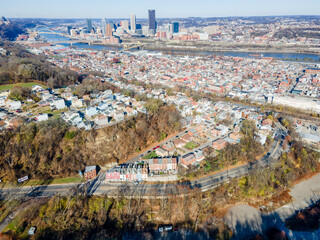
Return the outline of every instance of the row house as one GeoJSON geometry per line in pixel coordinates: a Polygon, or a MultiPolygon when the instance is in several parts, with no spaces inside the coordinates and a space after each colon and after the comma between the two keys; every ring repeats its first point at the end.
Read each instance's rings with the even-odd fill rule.
{"type": "Polygon", "coordinates": [[[137,181],[141,182],[142,181],[146,181],[148,177],[148,166],[145,164],[122,164],[106,171],[106,181],[137,181]]]}
{"type": "Polygon", "coordinates": [[[176,173],[177,171],[177,167],[178,161],[176,157],[168,157],[164,158],[158,158],[150,159],[148,160],[150,173],[156,173],[165,172],[165,173],[169,172],[176,173]]]}

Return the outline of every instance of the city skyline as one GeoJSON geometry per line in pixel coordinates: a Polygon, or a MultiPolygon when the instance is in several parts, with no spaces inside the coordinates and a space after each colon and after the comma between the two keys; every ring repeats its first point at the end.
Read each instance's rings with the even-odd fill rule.
{"type": "Polygon", "coordinates": [[[240,1],[232,0],[224,2],[204,0],[194,1],[189,0],[183,1],[171,1],[165,0],[160,2],[143,0],[133,2],[128,0],[123,1],[121,5],[100,0],[95,0],[90,2],[82,0],[78,1],[72,0],[67,1],[57,0],[53,2],[37,0],[25,1],[19,0],[13,1],[5,1],[1,3],[0,15],[12,18],[16,17],[21,18],[114,18],[128,18],[131,13],[135,13],[138,18],[148,18],[148,9],[155,9],[157,13],[157,18],[214,17],[243,16],[266,16],[289,15],[319,15],[320,11],[320,3],[316,0],[296,1],[283,0],[281,1],[271,0],[267,2],[259,2],[251,0],[240,1]]]}

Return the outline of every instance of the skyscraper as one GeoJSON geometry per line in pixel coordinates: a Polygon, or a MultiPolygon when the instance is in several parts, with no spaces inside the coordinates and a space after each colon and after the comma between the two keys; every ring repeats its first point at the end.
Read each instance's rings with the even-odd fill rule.
{"type": "Polygon", "coordinates": [[[173,33],[179,33],[179,22],[174,22],[173,25],[173,33]]]}
{"type": "Polygon", "coordinates": [[[156,32],[156,25],[155,10],[148,10],[148,21],[149,31],[151,34],[155,34],[156,32]]]}
{"type": "Polygon", "coordinates": [[[102,33],[105,37],[106,33],[106,28],[107,22],[105,18],[104,17],[101,21],[102,25],[102,33]]]}
{"type": "Polygon", "coordinates": [[[135,33],[136,31],[136,15],[132,13],[130,16],[130,25],[131,31],[135,33]]]}
{"type": "Polygon", "coordinates": [[[71,31],[72,27],[71,26],[67,26],[67,29],[68,35],[71,35],[71,31]]]}
{"type": "Polygon", "coordinates": [[[87,19],[87,33],[91,33],[92,27],[92,20],[91,19],[87,19]]]}
{"type": "Polygon", "coordinates": [[[106,36],[112,36],[112,24],[110,23],[109,22],[106,26],[106,36]]]}
{"type": "Polygon", "coordinates": [[[122,20],[120,23],[121,27],[125,30],[127,30],[125,31],[129,30],[129,22],[126,20],[122,20]]]}

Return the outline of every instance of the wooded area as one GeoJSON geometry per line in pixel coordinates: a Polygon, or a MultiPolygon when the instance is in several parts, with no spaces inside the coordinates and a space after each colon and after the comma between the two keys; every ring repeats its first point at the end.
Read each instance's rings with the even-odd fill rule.
{"type": "Polygon", "coordinates": [[[17,83],[20,82],[27,82],[35,80],[42,82],[49,87],[52,88],[70,85],[78,81],[80,76],[75,72],[68,69],[63,69],[54,65],[47,61],[45,56],[35,55],[29,52],[21,46],[7,41],[0,41],[0,47],[4,48],[7,52],[6,55],[0,55],[0,85],[17,83]]]}
{"type": "Polygon", "coordinates": [[[221,220],[214,216],[217,209],[214,205],[213,199],[213,195],[199,191],[193,191],[189,190],[190,195],[182,196],[168,196],[161,199],[143,199],[141,195],[134,198],[125,198],[120,195],[116,198],[112,198],[104,196],[100,197],[86,197],[76,196],[64,197],[56,196],[41,203],[34,202],[30,208],[17,216],[17,220],[10,225],[6,234],[16,239],[22,239],[27,233],[31,226],[37,226],[37,231],[34,239],[114,239],[121,239],[126,233],[143,232],[149,236],[156,231],[158,227],[164,224],[171,224],[179,229],[186,228],[196,231],[201,231],[206,230],[212,239],[223,240],[231,239],[231,232],[221,220]]]}
{"type": "Polygon", "coordinates": [[[146,147],[150,144],[160,140],[163,134],[168,135],[180,129],[180,114],[174,106],[168,106],[162,103],[154,114],[141,114],[122,123],[101,129],[88,131],[73,129],[60,119],[51,120],[37,124],[32,123],[27,125],[23,125],[19,128],[15,130],[5,130],[0,133],[0,167],[1,169],[0,178],[5,181],[14,181],[21,176],[28,175],[32,178],[41,179],[50,179],[54,177],[62,177],[73,176],[87,165],[93,165],[97,164],[102,165],[128,158],[130,154],[137,152],[146,147]],[[75,133],[70,135],[71,132],[75,133]]]}

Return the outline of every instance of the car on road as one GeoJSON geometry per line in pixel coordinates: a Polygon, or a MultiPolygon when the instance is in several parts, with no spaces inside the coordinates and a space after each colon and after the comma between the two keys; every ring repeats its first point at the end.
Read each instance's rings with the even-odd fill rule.
{"type": "Polygon", "coordinates": [[[140,183],[137,181],[133,181],[134,186],[135,185],[138,185],[140,183]]]}
{"type": "Polygon", "coordinates": [[[143,157],[143,154],[141,154],[140,157],[143,157]]]}

